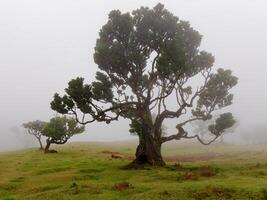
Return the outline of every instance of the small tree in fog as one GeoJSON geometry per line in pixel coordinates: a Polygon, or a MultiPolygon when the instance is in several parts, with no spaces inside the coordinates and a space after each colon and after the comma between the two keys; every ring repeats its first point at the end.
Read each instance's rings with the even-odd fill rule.
{"type": "Polygon", "coordinates": [[[42,132],[43,135],[47,137],[46,142],[45,153],[51,152],[49,150],[51,144],[65,144],[73,135],[78,134],[84,132],[85,128],[86,127],[78,125],[75,119],[71,118],[63,117],[54,117],[46,124],[42,132]]]}
{"type": "Polygon", "coordinates": [[[22,125],[26,130],[27,128],[27,133],[30,135],[34,136],[38,141],[40,146],[40,149],[43,150],[42,137],[42,132],[45,126],[46,122],[41,121],[37,120],[36,121],[32,121],[27,123],[25,123],[22,125]]]}

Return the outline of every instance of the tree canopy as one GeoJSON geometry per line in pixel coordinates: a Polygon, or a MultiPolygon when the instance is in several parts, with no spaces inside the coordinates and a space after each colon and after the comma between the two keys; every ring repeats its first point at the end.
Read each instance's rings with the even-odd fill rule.
{"type": "Polygon", "coordinates": [[[47,137],[47,144],[45,150],[46,151],[48,151],[51,144],[65,144],[73,135],[78,134],[84,132],[85,129],[84,126],[79,126],[75,119],[71,118],[63,117],[53,117],[55,118],[51,118],[50,120],[45,126],[42,132],[43,135],[47,137]]]}

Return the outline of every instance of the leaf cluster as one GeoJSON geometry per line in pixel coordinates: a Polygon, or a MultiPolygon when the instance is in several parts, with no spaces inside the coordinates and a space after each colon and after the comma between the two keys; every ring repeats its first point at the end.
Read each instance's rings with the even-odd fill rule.
{"type": "Polygon", "coordinates": [[[234,119],[232,114],[230,113],[225,113],[218,116],[220,117],[216,119],[215,124],[210,125],[208,128],[211,133],[217,136],[217,135],[221,135],[225,130],[231,127],[235,124],[236,121],[234,119]]]}
{"type": "Polygon", "coordinates": [[[85,129],[84,126],[79,126],[75,119],[71,118],[63,117],[53,117],[55,118],[51,118],[50,120],[45,126],[43,130],[42,134],[50,139],[50,140],[55,142],[56,143],[66,142],[69,138],[76,134],[78,134],[84,132],[85,129]]]}

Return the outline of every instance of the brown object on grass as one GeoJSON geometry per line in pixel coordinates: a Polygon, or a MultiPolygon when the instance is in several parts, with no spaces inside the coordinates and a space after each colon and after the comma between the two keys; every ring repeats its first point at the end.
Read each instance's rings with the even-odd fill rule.
{"type": "Polygon", "coordinates": [[[122,183],[118,183],[114,185],[113,189],[118,191],[122,191],[128,189],[130,186],[131,185],[127,182],[120,182],[122,183]]]}
{"type": "Polygon", "coordinates": [[[119,154],[113,154],[110,156],[114,159],[119,159],[123,158],[123,156],[119,154]]]}
{"type": "Polygon", "coordinates": [[[199,175],[203,177],[211,177],[216,175],[216,173],[215,169],[212,168],[208,166],[203,166],[205,167],[200,167],[198,170],[199,175]]]}
{"type": "Polygon", "coordinates": [[[108,150],[105,150],[100,153],[107,154],[119,154],[119,152],[116,152],[108,150]]]}

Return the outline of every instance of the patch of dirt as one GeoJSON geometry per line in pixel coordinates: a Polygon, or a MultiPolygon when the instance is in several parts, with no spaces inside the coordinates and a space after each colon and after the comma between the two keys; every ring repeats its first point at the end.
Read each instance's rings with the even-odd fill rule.
{"type": "Polygon", "coordinates": [[[120,159],[124,158],[124,156],[120,154],[111,154],[111,158],[114,159],[120,159]]]}
{"type": "Polygon", "coordinates": [[[122,183],[118,183],[113,186],[113,189],[117,191],[122,191],[127,189],[130,188],[130,184],[127,182],[120,182],[122,183]]]}
{"type": "Polygon", "coordinates": [[[198,180],[199,177],[197,173],[193,172],[188,172],[184,173],[180,178],[179,176],[178,180],[182,179],[183,180],[198,180]]]}
{"type": "Polygon", "coordinates": [[[217,172],[216,171],[215,169],[208,166],[206,166],[198,168],[197,172],[200,176],[205,177],[210,177],[215,176],[217,172]]]}
{"type": "MultiPolygon", "coordinates": [[[[196,191],[189,191],[189,196],[193,197],[196,200],[213,199],[223,200],[224,199],[242,199],[240,198],[232,198],[237,196],[235,195],[238,195],[238,193],[236,190],[232,189],[219,187],[215,187],[207,186],[205,189],[196,191]]],[[[248,199],[250,199],[249,197],[248,199]]]]}
{"type": "Polygon", "coordinates": [[[129,155],[122,154],[118,152],[107,150],[105,150],[100,153],[107,154],[108,154],[110,155],[110,159],[118,159],[129,160],[133,160],[134,158],[133,156],[129,156],[129,155]]]}
{"type": "Polygon", "coordinates": [[[203,153],[201,154],[187,155],[183,155],[171,156],[165,157],[165,161],[170,162],[187,162],[202,161],[206,161],[214,159],[226,157],[225,156],[224,154],[212,153],[203,153]]]}
{"type": "Polygon", "coordinates": [[[107,150],[105,150],[100,153],[107,154],[121,154],[119,152],[115,152],[107,150]]]}
{"type": "Polygon", "coordinates": [[[54,150],[47,150],[49,151],[45,151],[45,153],[58,153],[58,151],[54,150]]]}

